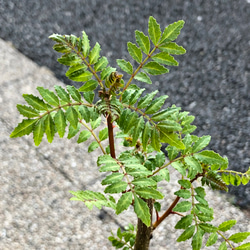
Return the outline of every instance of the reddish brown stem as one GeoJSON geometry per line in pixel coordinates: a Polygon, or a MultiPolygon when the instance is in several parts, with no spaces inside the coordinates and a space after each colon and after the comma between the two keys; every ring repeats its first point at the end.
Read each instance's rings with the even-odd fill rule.
{"type": "Polygon", "coordinates": [[[113,126],[112,119],[111,115],[108,115],[107,118],[108,130],[109,138],[110,154],[112,158],[116,159],[115,150],[114,141],[113,126]]]}
{"type": "MultiPolygon", "coordinates": [[[[171,205],[163,215],[156,220],[153,224],[153,230],[157,227],[158,227],[161,222],[167,217],[170,215],[168,214],[171,214],[173,209],[179,201],[180,199],[181,198],[177,196],[176,198],[171,205]]],[[[189,182],[193,183],[196,179],[197,180],[198,177],[203,176],[203,174],[197,174],[194,179],[193,179],[189,182]]],[[[183,189],[183,187],[180,188],[183,189]]]]}
{"type": "Polygon", "coordinates": [[[180,197],[176,197],[176,199],[174,201],[165,213],[160,217],[159,217],[158,221],[157,219],[153,225],[153,230],[157,227],[158,227],[161,222],[171,213],[173,209],[176,205],[180,199],[180,197]]]}

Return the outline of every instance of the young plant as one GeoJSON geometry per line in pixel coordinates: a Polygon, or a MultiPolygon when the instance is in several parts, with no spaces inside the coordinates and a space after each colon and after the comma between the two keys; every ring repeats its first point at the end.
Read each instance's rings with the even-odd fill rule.
{"type": "Polygon", "coordinates": [[[148,249],[152,234],[164,219],[173,214],[181,218],[174,228],[183,230],[177,241],[185,241],[192,238],[191,245],[194,250],[201,249],[204,235],[209,235],[206,246],[211,246],[217,241],[218,236],[224,240],[218,249],[249,249],[250,242],[236,247],[235,243],[241,242],[249,236],[250,232],[242,232],[234,234],[229,237],[223,234],[236,224],[235,220],[226,221],[217,226],[212,224],[213,216],[213,209],[209,207],[203,186],[207,185],[214,189],[227,191],[227,185],[246,185],[250,179],[250,169],[244,173],[228,170],[228,160],[213,151],[204,149],[209,143],[211,138],[208,134],[201,137],[191,134],[196,128],[192,123],[195,117],[175,105],[162,109],[164,103],[168,96],[164,95],[156,97],[158,90],[145,94],[144,89],[136,85],[137,81],[147,84],[152,84],[150,75],[160,75],[170,72],[165,66],[179,66],[173,55],[180,55],[186,53],[185,49],[174,42],[184,25],[184,21],[180,20],[166,27],[163,32],[155,19],[151,16],[148,23],[148,36],[141,31],[135,30],[136,44],[128,41],[127,46],[132,62],[121,59],[117,59],[117,64],[123,72],[129,76],[127,81],[123,81],[123,75],[117,72],[115,68],[108,66],[108,59],[104,56],[100,57],[100,46],[97,42],[91,49],[87,34],[83,31],[81,36],[53,34],[49,37],[57,43],[52,47],[63,56],[57,60],[62,64],[69,66],[66,76],[70,79],[77,82],[84,82],[78,90],[73,86],[60,87],[55,85],[55,91],[51,91],[42,87],[37,88],[42,98],[29,94],[22,95],[29,106],[17,104],[17,109],[26,118],[15,128],[10,137],[19,137],[33,133],[34,142],[37,147],[46,133],[47,139],[51,144],[56,133],[63,137],[68,126],[68,140],[79,134],[77,143],[86,142],[91,136],[93,140],[87,149],[89,153],[99,147],[103,153],[97,159],[97,164],[99,171],[108,173],[101,183],[105,187],[104,193],[89,191],[71,191],[72,200],[82,201],[90,210],[95,206],[100,209],[104,206],[112,208],[118,215],[132,206],[138,219],[136,227],[130,224],[123,232],[119,227],[116,237],[113,233],[109,238],[115,248],[140,250],[148,249]],[[169,169],[172,168],[179,172],[179,190],[175,192],[176,197],[166,211],[161,212],[161,205],[158,200],[164,200],[164,194],[158,190],[158,183],[170,181],[169,169]],[[125,151],[117,155],[115,144],[118,138],[122,138],[125,151]],[[96,129],[101,125],[102,115],[106,120],[108,125],[97,134],[96,129]],[[108,138],[108,147],[104,147],[102,142],[108,138]],[[94,103],[94,97],[98,90],[98,101],[94,103]],[[152,221],[154,212],[156,220],[152,221]],[[167,153],[163,153],[164,148],[167,153]]]}

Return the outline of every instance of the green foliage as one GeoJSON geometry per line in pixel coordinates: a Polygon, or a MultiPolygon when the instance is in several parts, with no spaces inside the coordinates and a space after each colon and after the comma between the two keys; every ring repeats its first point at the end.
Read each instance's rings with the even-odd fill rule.
{"type": "MultiPolygon", "coordinates": [[[[145,89],[136,85],[136,81],[146,84],[152,84],[151,75],[161,75],[169,72],[168,66],[178,66],[178,62],[173,56],[185,54],[185,49],[174,42],[177,38],[185,23],[182,19],[168,26],[162,31],[154,17],[150,17],[148,23],[148,36],[141,31],[135,30],[135,39],[137,44],[128,41],[127,48],[132,60],[116,59],[117,66],[128,76],[126,82],[122,79],[123,75],[110,66],[107,58],[101,55],[101,47],[98,42],[91,48],[87,34],[83,31],[82,36],[53,34],[49,37],[57,43],[52,47],[55,51],[62,54],[58,62],[69,67],[65,75],[73,81],[82,82],[82,86],[78,90],[73,86],[55,86],[53,91],[41,87],[37,87],[40,97],[30,94],[23,94],[24,99],[28,105],[17,105],[18,112],[25,117],[12,132],[10,137],[15,138],[33,133],[34,142],[36,146],[40,144],[45,133],[48,141],[52,142],[56,133],[62,138],[67,133],[68,140],[78,135],[77,143],[82,143],[89,140],[88,153],[100,148],[103,154],[98,156],[97,163],[100,173],[105,172],[105,176],[101,182],[104,187],[104,193],[89,191],[71,191],[72,200],[82,201],[90,210],[95,206],[100,209],[104,206],[114,209],[116,214],[120,214],[132,206],[137,217],[148,227],[152,226],[155,230],[161,221],[171,214],[180,215],[181,219],[176,223],[175,228],[183,231],[177,239],[177,243],[191,238],[192,249],[201,250],[204,236],[208,234],[206,246],[213,246],[221,236],[224,240],[218,249],[227,249],[227,244],[233,249],[249,249],[249,242],[233,248],[233,244],[244,241],[250,234],[246,232],[237,233],[227,237],[223,235],[235,224],[236,220],[230,220],[222,223],[217,227],[212,224],[213,218],[213,210],[206,199],[206,193],[202,186],[206,185],[214,189],[227,191],[230,184],[237,186],[241,184],[246,185],[250,179],[250,168],[244,173],[228,170],[228,159],[211,150],[205,150],[212,138],[208,135],[200,136],[192,135],[196,128],[193,124],[195,117],[175,106],[165,107],[167,95],[157,96],[158,90],[148,93],[144,93],[145,89]],[[168,211],[160,217],[161,204],[157,201],[164,199],[164,192],[158,191],[158,182],[169,182],[171,167],[179,173],[180,190],[175,191],[176,198],[168,211]],[[114,139],[121,137],[126,150],[116,157],[114,139]],[[147,202],[152,202],[157,218],[156,223],[151,221],[152,214],[147,202]],[[109,138],[109,145],[105,150],[102,143],[109,138]],[[107,127],[103,128],[102,118],[106,119],[107,127]],[[93,102],[98,91],[97,102],[93,102]],[[113,126],[117,127],[118,133],[113,130],[113,126]],[[202,180],[196,185],[192,184],[198,180],[202,180]],[[165,148],[166,154],[162,153],[165,148]]],[[[119,228],[115,237],[113,232],[109,239],[114,247],[125,249],[133,249],[136,237],[136,230],[131,224],[123,231],[119,228]]],[[[137,233],[143,235],[143,231],[137,233]]]]}
{"type": "Polygon", "coordinates": [[[132,224],[128,224],[130,225],[126,226],[124,231],[122,233],[121,228],[118,228],[117,233],[117,238],[111,231],[112,236],[108,237],[109,241],[111,241],[112,245],[113,246],[117,248],[115,249],[123,248],[123,250],[133,249],[131,248],[135,245],[135,240],[136,234],[135,236],[136,230],[132,224]]]}

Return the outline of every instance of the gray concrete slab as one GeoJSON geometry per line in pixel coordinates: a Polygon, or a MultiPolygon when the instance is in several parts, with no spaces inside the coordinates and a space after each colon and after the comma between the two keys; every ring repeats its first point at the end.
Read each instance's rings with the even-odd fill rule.
{"type": "MultiPolygon", "coordinates": [[[[39,147],[35,147],[31,136],[14,139],[8,137],[21,118],[16,108],[17,103],[25,104],[21,94],[26,93],[38,94],[35,86],[41,86],[52,89],[55,84],[62,85],[47,68],[38,66],[20,53],[10,44],[0,39],[0,133],[0,170],[1,174],[0,181],[0,249],[112,249],[111,245],[107,239],[111,230],[116,230],[119,224],[125,226],[130,222],[135,224],[135,217],[132,209],[118,216],[110,209],[106,208],[101,211],[95,208],[90,212],[83,203],[68,200],[71,196],[68,190],[82,190],[89,189],[94,191],[103,190],[100,181],[102,176],[99,172],[95,162],[99,151],[87,154],[87,147],[83,144],[78,145],[75,139],[71,140],[55,138],[51,145],[44,140],[39,147]]],[[[207,190],[207,194],[215,211],[215,226],[224,220],[235,218],[239,221],[239,225],[235,227],[235,231],[250,231],[249,219],[246,214],[226,201],[224,196],[207,190]]],[[[181,232],[174,230],[174,226],[178,220],[178,216],[171,216],[155,231],[151,246],[151,250],[178,249],[191,249],[190,243],[176,243],[176,239],[181,232]]],[[[162,190],[168,194],[165,200],[165,208],[173,199],[173,194],[177,189],[176,176],[174,171],[171,176],[173,189],[168,185],[163,186],[162,190]]]]}

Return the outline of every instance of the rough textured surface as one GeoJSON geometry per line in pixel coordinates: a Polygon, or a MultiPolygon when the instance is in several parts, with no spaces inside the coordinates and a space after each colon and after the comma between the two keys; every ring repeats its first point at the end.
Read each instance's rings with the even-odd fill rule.
{"type": "MultiPolygon", "coordinates": [[[[87,147],[82,144],[78,145],[74,140],[56,138],[51,145],[44,140],[39,147],[35,147],[31,136],[13,139],[8,137],[21,118],[16,108],[17,103],[25,103],[20,93],[31,93],[38,94],[34,87],[38,82],[41,87],[52,88],[56,84],[62,85],[46,67],[40,67],[26,58],[7,43],[0,39],[0,59],[1,63],[0,72],[0,111],[1,115],[0,122],[0,170],[1,174],[0,183],[0,222],[0,249],[6,250],[21,249],[62,249],[87,250],[112,249],[111,245],[107,239],[111,230],[116,231],[119,226],[124,226],[130,223],[135,224],[136,219],[132,208],[117,217],[111,209],[106,208],[99,211],[96,207],[90,212],[83,203],[70,201],[69,190],[86,190],[99,191],[105,189],[99,184],[103,175],[99,173],[96,164],[96,156],[101,152],[95,151],[91,154],[87,154],[87,147]]],[[[239,221],[231,232],[250,231],[249,217],[246,213],[233,206],[220,194],[207,190],[208,199],[214,209],[215,217],[214,225],[218,225],[223,221],[234,218],[239,221]]],[[[174,227],[180,217],[172,214],[155,230],[150,250],[190,249],[190,242],[176,243],[177,238],[181,233],[180,229],[177,233],[174,227]]],[[[162,208],[164,212],[175,198],[174,192],[180,188],[177,182],[176,170],[171,169],[171,185],[166,184],[162,186],[162,191],[167,195],[162,208]]],[[[216,247],[208,248],[213,250],[218,249],[218,243],[216,247]]]]}
{"type": "MultiPolygon", "coordinates": [[[[161,78],[155,77],[153,86],[146,86],[148,90],[152,90],[156,87],[164,94],[169,94],[168,104],[175,103],[196,116],[197,133],[201,135],[208,134],[212,135],[211,148],[228,157],[232,168],[245,172],[250,164],[249,136],[250,132],[250,88],[250,66],[249,62],[250,32],[250,5],[249,0],[225,0],[207,1],[199,0],[191,1],[173,0],[163,1],[157,0],[135,1],[131,0],[125,1],[112,0],[105,1],[99,0],[87,1],[79,0],[65,1],[53,0],[49,1],[11,0],[0,0],[0,37],[6,40],[11,40],[16,48],[40,65],[45,65],[54,71],[57,77],[66,83],[70,83],[64,76],[66,68],[55,61],[58,55],[51,49],[53,42],[46,38],[53,33],[80,35],[82,30],[86,31],[93,45],[97,41],[102,45],[103,55],[108,57],[112,66],[115,66],[115,58],[129,58],[126,48],[127,41],[134,41],[134,30],[138,29],[146,32],[148,16],[153,15],[163,27],[182,18],[186,23],[178,42],[187,49],[187,54],[179,57],[180,64],[179,68],[171,68],[170,74],[161,78]]],[[[233,189],[230,191],[238,196],[234,202],[242,207],[250,207],[250,185],[233,189]]]]}

